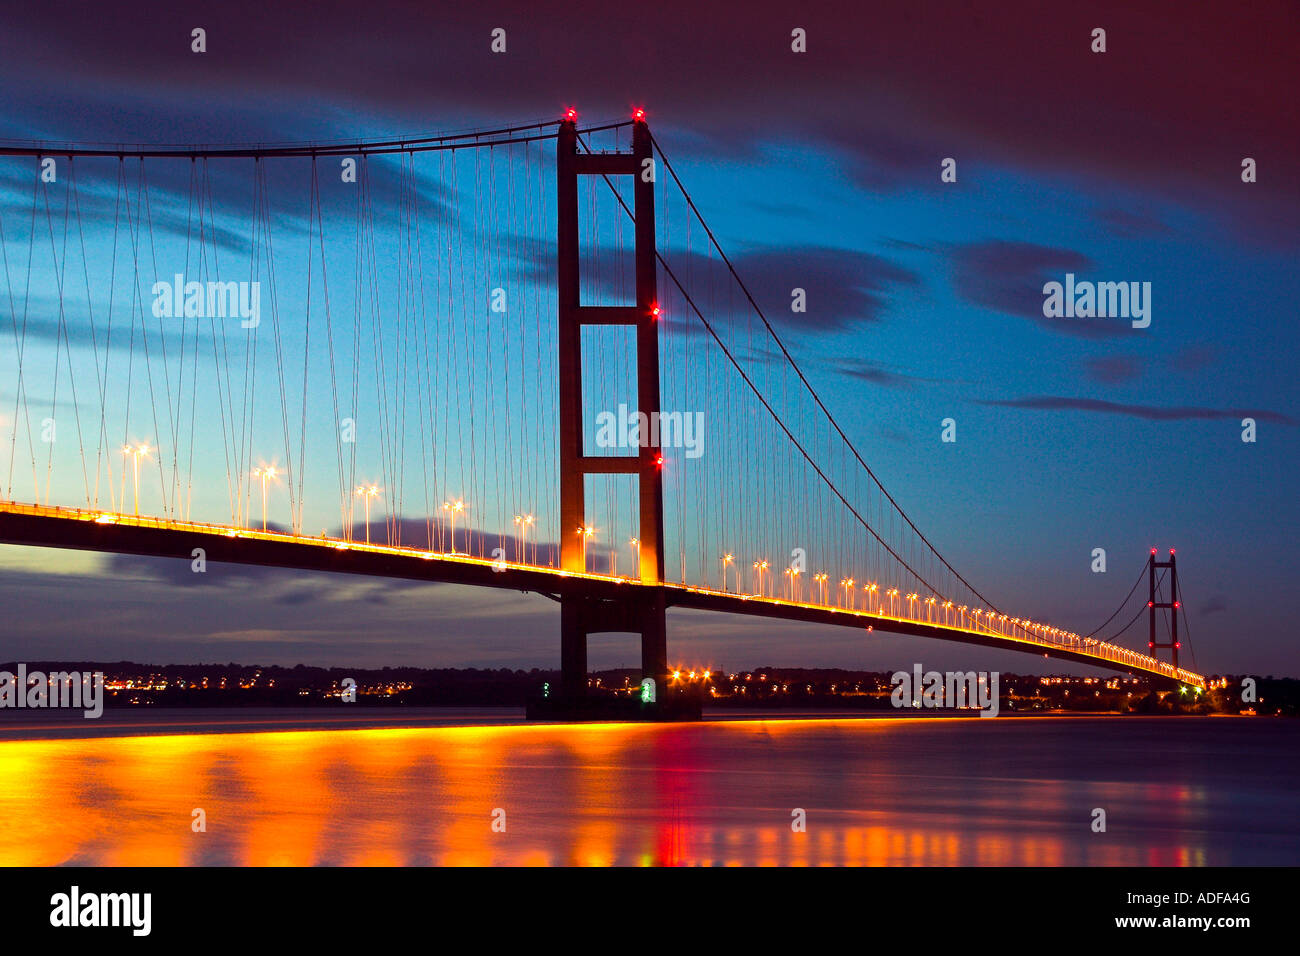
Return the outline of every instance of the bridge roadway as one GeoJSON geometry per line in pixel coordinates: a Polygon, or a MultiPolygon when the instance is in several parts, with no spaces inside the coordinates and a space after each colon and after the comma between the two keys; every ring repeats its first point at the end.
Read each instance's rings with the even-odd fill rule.
{"type": "MultiPolygon", "coordinates": [[[[630,578],[578,572],[429,551],[413,547],[391,546],[151,517],[0,501],[0,543],[193,560],[193,548],[202,547],[206,561],[372,576],[535,592],[555,598],[571,594],[617,602],[654,587],[630,578]]],[[[1025,634],[1009,635],[982,628],[935,623],[799,601],[733,593],[675,583],[662,583],[666,606],[842,626],[954,641],[1078,662],[1130,674],[1144,674],[1204,689],[1205,677],[1116,645],[1093,641],[1067,645],[1025,634]]]]}

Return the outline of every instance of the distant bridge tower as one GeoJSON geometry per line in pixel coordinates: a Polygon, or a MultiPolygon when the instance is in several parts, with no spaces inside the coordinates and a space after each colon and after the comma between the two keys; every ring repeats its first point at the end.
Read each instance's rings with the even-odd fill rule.
{"type": "MultiPolygon", "coordinates": [[[[586,528],[585,479],[588,474],[627,474],[639,476],[639,576],[642,584],[661,585],[664,578],[662,459],[658,445],[644,443],[634,455],[588,456],[584,447],[581,331],[584,326],[615,325],[635,328],[638,409],[647,413],[661,410],[657,311],[654,180],[642,173],[653,154],[649,129],[640,114],[633,122],[632,152],[578,154],[576,123],[571,113],[561,124],[557,138],[559,447],[560,461],[560,569],[578,574],[587,571],[582,528],[586,528]],[[579,227],[579,176],[634,176],[635,260],[636,305],[592,306],[580,302],[579,227]]],[[[561,633],[562,687],[564,696],[582,696],[586,689],[588,635],[611,631],[640,633],[642,644],[642,672],[661,688],[667,687],[665,599],[662,587],[649,587],[639,600],[605,601],[568,594],[561,598],[561,633]]]]}
{"type": "Polygon", "coordinates": [[[1153,650],[1166,648],[1171,650],[1173,668],[1178,669],[1180,643],[1178,629],[1178,612],[1181,607],[1178,588],[1175,550],[1170,548],[1168,560],[1163,562],[1157,560],[1157,549],[1153,548],[1150,553],[1149,564],[1149,648],[1153,650]],[[1156,584],[1157,580],[1157,569],[1169,568],[1170,583],[1170,600],[1166,602],[1157,602],[1156,584]],[[1166,608],[1170,613],[1170,638],[1168,642],[1158,642],[1156,628],[1158,611],[1166,608]]]}

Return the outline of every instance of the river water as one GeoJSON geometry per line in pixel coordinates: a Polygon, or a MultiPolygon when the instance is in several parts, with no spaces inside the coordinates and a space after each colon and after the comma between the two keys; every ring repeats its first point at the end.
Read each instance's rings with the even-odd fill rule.
{"type": "Polygon", "coordinates": [[[403,727],[364,727],[315,716],[173,712],[38,727],[5,722],[0,745],[0,864],[199,865],[470,864],[687,865],[1257,865],[1300,864],[1300,722],[1258,718],[1087,717],[731,719],[676,725],[528,725],[512,713],[469,712],[411,716],[403,727]],[[1105,832],[1096,832],[1097,809],[1105,812],[1105,832]],[[199,809],[206,829],[194,829],[199,809]]]}

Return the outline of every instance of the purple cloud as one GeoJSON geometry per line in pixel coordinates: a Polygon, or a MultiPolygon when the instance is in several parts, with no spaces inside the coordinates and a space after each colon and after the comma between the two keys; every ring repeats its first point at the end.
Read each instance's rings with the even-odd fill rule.
{"type": "Polygon", "coordinates": [[[1085,358],[1083,362],[1087,376],[1095,381],[1105,384],[1120,384],[1136,379],[1143,371],[1142,361],[1137,357],[1129,355],[1104,355],[1085,358]]]}
{"type": "Polygon", "coordinates": [[[1245,409],[1215,409],[1200,407],[1161,407],[1120,403],[1097,399],[1050,396],[1033,396],[1018,399],[979,401],[980,405],[1040,410],[1071,410],[1126,415],[1157,421],[1196,420],[1239,420],[1249,417],[1257,420],[1290,425],[1297,424],[1296,420],[1282,413],[1245,409]]]}
{"type": "Polygon", "coordinates": [[[1048,317],[1043,314],[1044,284],[1049,281],[1062,281],[1066,272],[1080,272],[1093,266],[1091,260],[1081,252],[1007,240],[989,240],[953,246],[951,252],[953,289],[960,297],[973,304],[996,311],[1029,319],[1047,330],[1088,338],[1123,336],[1133,333],[1128,321],[1107,318],[1048,317]]]}
{"type": "Polygon", "coordinates": [[[1113,207],[1096,210],[1093,214],[1093,219],[1113,236],[1128,239],[1150,238],[1171,232],[1168,225],[1154,216],[1146,213],[1113,207]]]}
{"type": "MultiPolygon", "coordinates": [[[[637,5],[588,7],[538,17],[535,5],[513,0],[495,4],[490,21],[474,10],[376,0],[366,6],[367,29],[357,30],[354,5],[335,0],[315,4],[308,24],[296,9],[232,0],[203,13],[209,52],[196,56],[188,44],[195,13],[168,9],[104,19],[95,4],[26,5],[9,12],[0,47],[11,80],[3,133],[8,137],[150,142],[278,141],[340,138],[365,129],[403,132],[552,117],[572,103],[588,117],[626,116],[632,104],[648,106],[651,122],[693,132],[699,149],[744,156],[765,140],[819,141],[843,154],[846,176],[870,189],[937,188],[937,163],[943,156],[1139,190],[1203,209],[1241,237],[1294,246],[1300,182],[1282,173],[1300,149],[1300,126],[1287,120],[1284,91],[1294,86],[1295,7],[1284,0],[1259,0],[1245,25],[1233,6],[1169,7],[1158,14],[1115,0],[1077,11],[1012,0],[973,16],[961,1],[854,8],[836,5],[799,11],[809,52],[791,53],[789,7],[774,0],[757,0],[738,17],[732,7],[663,0],[650,18],[637,5]],[[1090,30],[1105,22],[1113,43],[1105,55],[1090,53],[1090,30]],[[1247,186],[1239,180],[1243,156],[1258,160],[1259,182],[1247,186]],[[508,52],[492,54],[489,31],[498,24],[508,31],[508,52]]],[[[1117,228],[1147,228],[1121,214],[1117,228]]]]}

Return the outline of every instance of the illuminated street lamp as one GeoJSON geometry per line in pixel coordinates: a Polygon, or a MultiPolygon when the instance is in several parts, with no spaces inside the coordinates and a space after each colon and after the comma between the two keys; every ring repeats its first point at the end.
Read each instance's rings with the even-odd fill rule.
{"type": "Polygon", "coordinates": [[[870,582],[863,588],[868,596],[867,603],[867,608],[869,612],[873,603],[876,605],[876,613],[879,613],[879,603],[875,596],[879,590],[876,582],[870,582]]]}
{"type": "Polygon", "coordinates": [[[457,554],[456,543],[456,520],[458,515],[462,514],[466,509],[462,498],[455,501],[445,501],[442,506],[444,511],[448,515],[451,533],[451,548],[449,553],[453,555],[457,554]]]}
{"type": "Polygon", "coordinates": [[[897,616],[896,609],[896,603],[899,596],[899,588],[889,588],[886,593],[891,602],[891,616],[897,616]]]}
{"type": "Polygon", "coordinates": [[[638,537],[630,537],[629,544],[633,554],[633,567],[637,569],[637,576],[640,577],[640,569],[639,554],[640,542],[638,537]]]}
{"type": "Polygon", "coordinates": [[[123,455],[132,458],[134,469],[134,513],[138,518],[139,512],[139,467],[140,459],[149,457],[150,449],[147,443],[140,443],[136,446],[126,445],[122,448],[123,455]]]}
{"type": "Polygon", "coordinates": [[[767,560],[753,562],[753,568],[756,572],[757,584],[757,592],[758,596],[764,596],[763,583],[763,574],[769,569],[769,564],[767,560]]]}
{"type": "Polygon", "coordinates": [[[906,599],[909,606],[908,617],[915,620],[914,605],[919,596],[916,592],[907,594],[906,599]]]}
{"type": "Polygon", "coordinates": [[[723,592],[727,593],[728,566],[734,562],[734,555],[729,552],[720,556],[723,580],[722,587],[723,592]]]}
{"type": "Polygon", "coordinates": [[[934,607],[937,601],[936,597],[931,596],[924,602],[927,606],[927,622],[933,622],[933,617],[934,607]]]}
{"type": "Polygon", "coordinates": [[[945,611],[945,626],[951,626],[951,611],[953,607],[953,601],[948,601],[944,603],[943,607],[945,611]]]}
{"type": "MultiPolygon", "coordinates": [[[[530,513],[525,515],[514,515],[514,523],[519,529],[519,537],[520,543],[519,547],[523,552],[523,557],[521,563],[527,563],[527,538],[528,530],[533,527],[535,523],[535,519],[533,514],[530,513]]],[[[520,559],[517,552],[517,561],[521,560],[520,559]]]]}
{"type": "Polygon", "coordinates": [[[843,601],[843,606],[847,608],[851,607],[855,603],[851,595],[855,583],[854,579],[846,577],[840,583],[843,589],[844,596],[843,601]]]}
{"type": "Polygon", "coordinates": [[[361,486],[356,489],[356,495],[362,497],[365,511],[366,543],[370,545],[370,506],[371,500],[381,494],[381,489],[376,485],[372,484],[365,486],[361,486]]]}
{"type": "Polygon", "coordinates": [[[789,567],[784,572],[789,579],[790,585],[790,600],[793,602],[798,600],[798,576],[800,572],[797,568],[789,567]]]}
{"type": "Polygon", "coordinates": [[[582,560],[584,573],[587,569],[587,542],[594,536],[596,529],[591,526],[578,526],[577,533],[580,537],[582,544],[582,560]]]}
{"type": "Polygon", "coordinates": [[[263,531],[267,531],[267,484],[268,480],[274,480],[280,472],[272,464],[271,466],[259,467],[252,472],[252,477],[261,479],[262,493],[262,517],[263,531]]]}
{"type": "Polygon", "coordinates": [[[825,606],[826,602],[825,589],[828,576],[825,572],[815,573],[813,579],[818,583],[819,589],[819,603],[825,606]]]}

